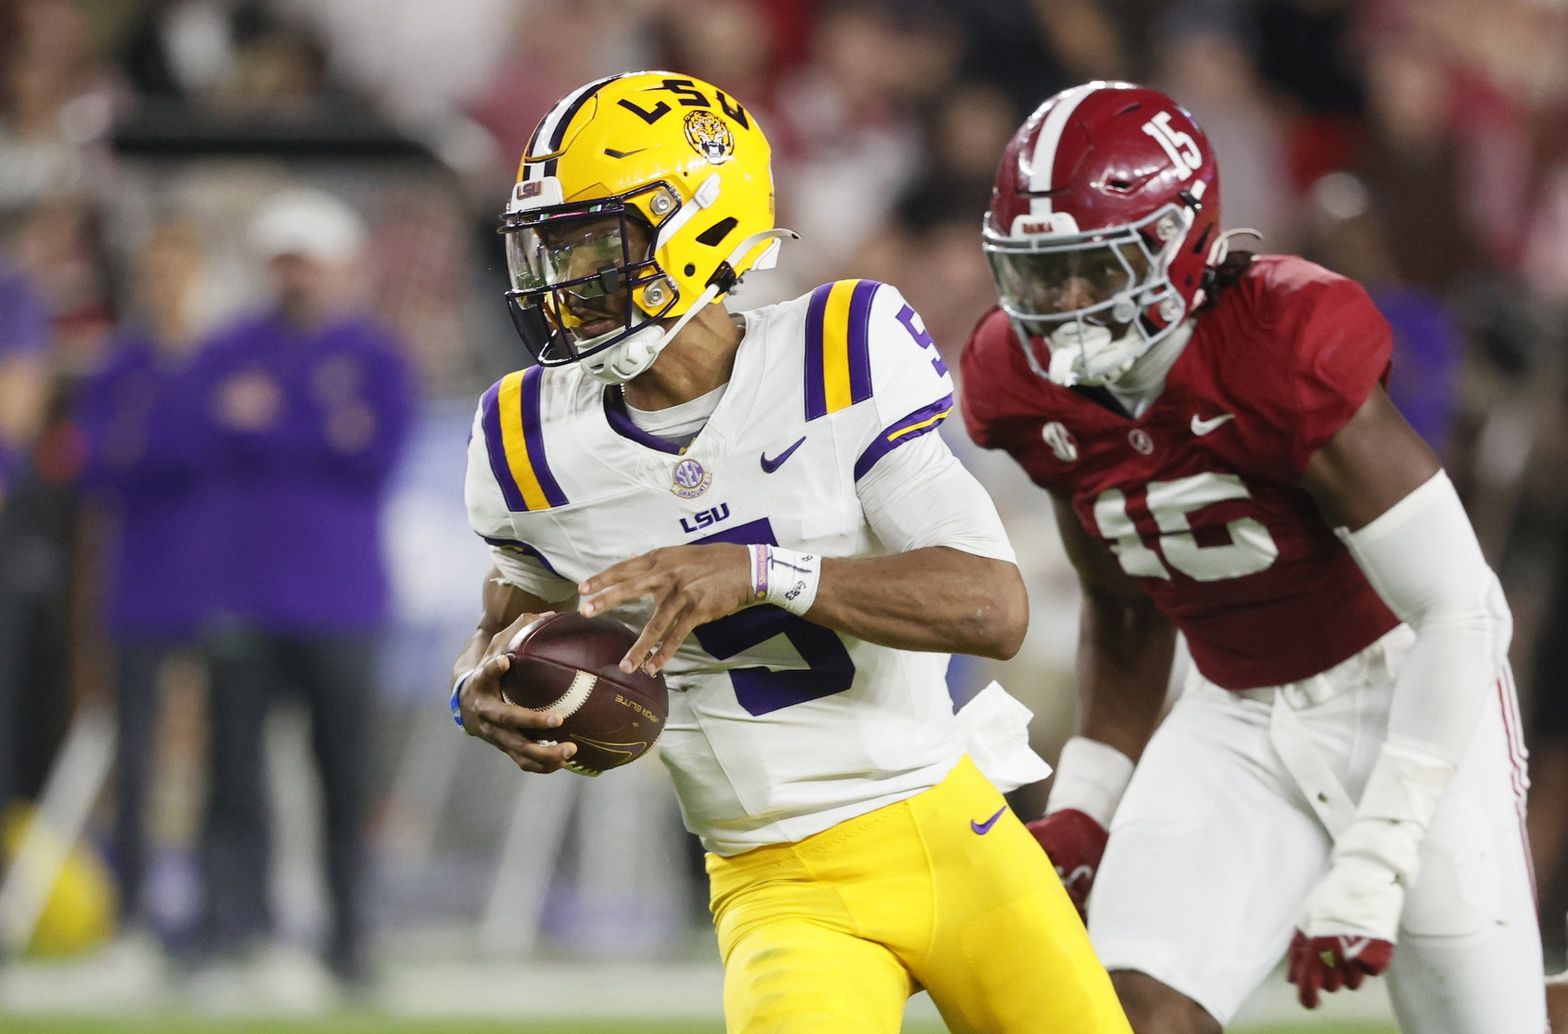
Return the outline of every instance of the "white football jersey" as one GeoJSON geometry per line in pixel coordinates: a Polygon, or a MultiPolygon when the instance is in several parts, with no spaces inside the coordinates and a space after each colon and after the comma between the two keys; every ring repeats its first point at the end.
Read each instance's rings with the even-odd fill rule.
{"type": "MultiPolygon", "coordinates": [[[[638,430],[610,392],[576,365],[515,371],[490,389],[481,401],[469,447],[466,498],[473,528],[494,547],[497,564],[508,581],[552,603],[574,596],[578,582],[618,562],[659,547],[700,542],[768,543],[834,558],[885,553],[868,522],[856,486],[886,454],[936,428],[952,407],[952,382],[929,334],[895,287],[850,279],[823,286],[797,300],[744,313],[745,333],[727,390],[704,428],[684,449],[638,430]]],[[[897,650],[841,634],[770,605],[762,604],[699,627],[667,667],[671,712],[659,746],[675,782],[687,826],[715,853],[729,855],[767,844],[794,841],[939,783],[963,752],[945,681],[948,655],[897,650]]],[[[637,632],[652,613],[649,602],[622,607],[610,615],[637,632]]]]}

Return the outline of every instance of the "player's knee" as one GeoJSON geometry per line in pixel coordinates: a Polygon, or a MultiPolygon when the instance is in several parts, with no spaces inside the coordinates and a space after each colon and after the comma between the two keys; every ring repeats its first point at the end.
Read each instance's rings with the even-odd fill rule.
{"type": "Polygon", "coordinates": [[[1196,1002],[1144,973],[1119,969],[1110,974],[1113,986],[1135,1034],[1222,1034],[1221,1025],[1196,1002]]]}

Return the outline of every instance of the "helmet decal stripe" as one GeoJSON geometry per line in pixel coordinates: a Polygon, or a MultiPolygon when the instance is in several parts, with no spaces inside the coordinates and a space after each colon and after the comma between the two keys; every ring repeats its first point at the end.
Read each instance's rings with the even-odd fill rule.
{"type": "MultiPolygon", "coordinates": [[[[1034,192],[1049,190],[1051,185],[1051,175],[1061,137],[1071,117],[1083,100],[1103,85],[1094,81],[1065,92],[1047,116],[1039,131],[1030,160],[1029,175],[1029,189],[1034,192]]],[[[1032,215],[1049,216],[1052,210],[1050,197],[1031,197],[1030,202],[1032,215]]]]}
{"type": "MultiPolygon", "coordinates": [[[[581,108],[602,88],[607,84],[622,77],[620,73],[600,80],[585,87],[564,111],[554,126],[549,138],[549,146],[552,153],[558,151],[564,141],[567,130],[572,120],[581,108]]],[[[547,161],[544,172],[546,176],[555,176],[559,159],[553,157],[547,161]]]]}
{"type": "MultiPolygon", "coordinates": [[[[614,80],[622,78],[622,74],[616,74],[586,84],[560,100],[537,126],[529,141],[527,154],[534,154],[538,145],[542,142],[547,153],[553,153],[559,149],[570,121],[585,103],[601,88],[614,80]]],[[[528,178],[540,178],[556,174],[557,159],[552,158],[543,163],[528,163],[528,178]],[[537,168],[538,176],[533,174],[537,168]]]]}

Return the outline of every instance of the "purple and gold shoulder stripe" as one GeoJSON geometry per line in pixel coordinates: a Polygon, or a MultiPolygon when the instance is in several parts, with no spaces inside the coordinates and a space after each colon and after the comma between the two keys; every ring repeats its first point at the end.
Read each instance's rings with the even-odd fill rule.
{"type": "Polygon", "coordinates": [[[551,470],[546,453],[540,414],[540,395],[544,369],[536,366],[506,375],[484,394],[481,404],[481,417],[491,469],[509,509],[515,512],[543,510],[564,505],[567,500],[551,470]]]}
{"type": "Polygon", "coordinates": [[[881,458],[901,445],[937,428],[953,409],[953,397],[948,395],[933,403],[916,410],[897,421],[884,430],[862,453],[855,463],[853,474],[856,482],[868,473],[881,458]]]}
{"type": "Polygon", "coordinates": [[[881,284],[870,280],[843,280],[821,286],[812,292],[807,309],[805,329],[805,420],[813,420],[870,398],[872,394],[869,336],[870,317],[873,297],[881,284]]]}

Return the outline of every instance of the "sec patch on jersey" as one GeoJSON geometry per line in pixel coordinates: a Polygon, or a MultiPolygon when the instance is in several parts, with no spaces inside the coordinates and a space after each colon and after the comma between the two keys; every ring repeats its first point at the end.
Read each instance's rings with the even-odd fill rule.
{"type": "Polygon", "coordinates": [[[579,774],[592,775],[630,763],[649,751],[662,732],[668,713],[667,687],[663,676],[622,672],[617,665],[636,640],[631,632],[607,618],[587,618],[573,611],[541,617],[520,629],[507,647],[513,663],[501,679],[502,696],[515,705],[561,714],[563,722],[551,735],[577,744],[577,753],[566,767],[579,774]]]}

